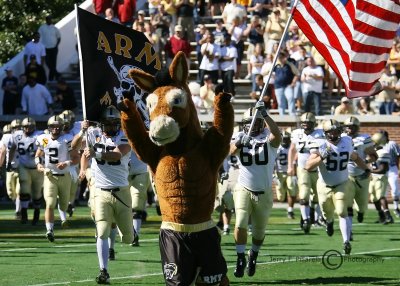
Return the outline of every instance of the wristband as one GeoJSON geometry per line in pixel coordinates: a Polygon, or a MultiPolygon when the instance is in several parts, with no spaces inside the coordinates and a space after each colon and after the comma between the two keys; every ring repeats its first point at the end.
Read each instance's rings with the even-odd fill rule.
{"type": "Polygon", "coordinates": [[[67,160],[69,161],[65,161],[65,164],[68,166],[72,165],[71,164],[71,160],[67,160]]]}
{"type": "Polygon", "coordinates": [[[40,157],[35,157],[34,161],[36,165],[37,165],[41,163],[40,157]]]}
{"type": "Polygon", "coordinates": [[[102,158],[102,154],[104,153],[100,152],[95,152],[95,158],[99,160],[103,159],[102,158]]]}

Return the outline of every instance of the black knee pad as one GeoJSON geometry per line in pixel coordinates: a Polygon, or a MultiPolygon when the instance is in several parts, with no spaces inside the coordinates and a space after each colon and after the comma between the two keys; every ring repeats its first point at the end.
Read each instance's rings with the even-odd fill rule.
{"type": "Polygon", "coordinates": [[[133,219],[139,219],[146,220],[147,216],[147,213],[144,211],[137,210],[133,210],[133,219]]]}
{"type": "Polygon", "coordinates": [[[348,215],[349,216],[351,216],[351,218],[354,214],[353,209],[354,208],[350,207],[348,209],[347,207],[348,215]]]}
{"type": "Polygon", "coordinates": [[[18,195],[20,196],[20,201],[30,201],[31,197],[30,194],[22,194],[18,195]]]}
{"type": "Polygon", "coordinates": [[[38,199],[34,199],[32,203],[34,208],[40,208],[41,205],[42,197],[38,199]]]}

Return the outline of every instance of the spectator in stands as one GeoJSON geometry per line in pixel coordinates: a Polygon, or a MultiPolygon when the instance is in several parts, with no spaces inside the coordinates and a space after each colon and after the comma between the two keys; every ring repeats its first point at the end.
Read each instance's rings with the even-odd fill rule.
{"type": "Polygon", "coordinates": [[[393,45],[391,51],[390,50],[390,55],[387,63],[390,65],[392,74],[393,73],[395,73],[396,77],[400,79],[400,42],[396,41],[393,41],[393,45]]]}
{"type": "Polygon", "coordinates": [[[214,35],[215,43],[216,44],[220,46],[222,46],[224,45],[225,37],[228,33],[226,28],[223,25],[223,21],[220,19],[218,19],[214,22],[216,22],[216,26],[215,30],[212,31],[213,35],[214,35]]]}
{"type": "Polygon", "coordinates": [[[205,74],[210,75],[212,81],[215,85],[218,83],[219,71],[219,59],[221,54],[219,46],[214,43],[214,37],[212,33],[208,33],[207,36],[207,42],[201,46],[201,52],[203,56],[199,67],[200,77],[200,85],[204,84],[203,82],[205,74]]]}
{"type": "Polygon", "coordinates": [[[302,70],[301,75],[301,84],[303,97],[304,107],[304,112],[311,112],[312,102],[314,105],[315,110],[314,115],[321,115],[321,106],[322,86],[322,82],[324,77],[324,73],[321,67],[316,65],[313,57],[309,57],[306,61],[307,66],[302,70]]]}
{"type": "Polygon", "coordinates": [[[273,7],[273,5],[271,2],[271,0],[252,0],[250,5],[251,6],[247,7],[247,12],[250,12],[253,16],[257,16],[261,18],[261,19],[265,19],[270,13],[270,11],[273,7]]]}
{"type": "MultiPolygon", "coordinates": [[[[274,86],[269,84],[267,89],[265,93],[262,98],[262,100],[264,103],[265,108],[268,110],[277,108],[277,103],[273,87],[274,86]]],[[[265,85],[263,76],[259,74],[259,75],[256,76],[256,87],[257,85],[256,91],[254,91],[250,93],[250,97],[256,101],[260,100],[260,97],[263,90],[264,86],[265,85]]]]}
{"type": "Polygon", "coordinates": [[[250,59],[251,57],[254,53],[254,49],[256,44],[261,44],[265,49],[263,34],[264,36],[264,30],[261,24],[261,21],[259,16],[258,15],[254,15],[251,19],[249,24],[243,33],[243,35],[247,37],[248,44],[247,51],[247,58],[248,62],[247,69],[247,76],[244,78],[248,79],[251,78],[251,70],[250,59]]]}
{"type": "Polygon", "coordinates": [[[105,16],[105,12],[107,8],[112,8],[112,6],[113,0],[93,0],[93,5],[95,14],[99,16],[104,18],[105,16]]]}
{"type": "Polygon", "coordinates": [[[155,52],[159,54],[160,58],[161,58],[160,44],[160,40],[159,36],[155,33],[152,25],[150,21],[145,21],[144,24],[144,33],[147,38],[152,45],[155,52]]]}
{"type": "Polygon", "coordinates": [[[266,44],[266,53],[273,53],[273,48],[274,44],[279,43],[279,42],[282,37],[286,22],[281,18],[280,14],[280,10],[276,8],[274,8],[272,14],[268,16],[268,19],[266,23],[265,31],[268,35],[268,40],[266,44]]]}
{"type": "Polygon", "coordinates": [[[331,67],[329,67],[328,70],[329,77],[328,84],[328,88],[327,93],[328,97],[332,96],[333,90],[335,87],[337,91],[337,95],[340,96],[341,91],[342,87],[342,82],[338,77],[331,67]]]}
{"type": "Polygon", "coordinates": [[[322,89],[326,84],[327,86],[328,82],[327,69],[328,65],[325,59],[314,46],[313,46],[310,51],[311,55],[314,59],[316,65],[321,67],[324,73],[324,77],[322,83],[321,81],[322,89]]]}
{"type": "Polygon", "coordinates": [[[264,50],[262,45],[260,44],[256,44],[255,48],[254,53],[250,58],[251,71],[252,85],[252,91],[256,91],[256,79],[255,79],[258,74],[261,74],[262,67],[264,63],[264,50]]]}
{"type": "Polygon", "coordinates": [[[149,13],[151,21],[152,21],[154,17],[158,12],[158,7],[160,3],[160,0],[149,0],[148,3],[149,13]]]}
{"type": "Polygon", "coordinates": [[[278,60],[277,64],[274,68],[275,76],[274,84],[276,99],[277,97],[279,115],[284,115],[285,110],[287,107],[290,115],[295,115],[295,104],[294,89],[299,78],[299,72],[295,65],[287,60],[288,57],[285,51],[281,51],[278,56],[278,60]]]}
{"type": "Polygon", "coordinates": [[[120,22],[118,18],[114,15],[114,10],[111,8],[107,8],[105,12],[105,19],[113,22],[116,23],[120,24],[120,22]]]}
{"type": "Polygon", "coordinates": [[[45,85],[47,81],[46,75],[44,67],[38,64],[36,58],[37,57],[33,54],[31,54],[29,60],[30,58],[30,61],[28,65],[27,65],[25,69],[25,73],[27,76],[31,76],[36,78],[37,83],[39,83],[43,85],[45,85]]]}
{"type": "Polygon", "coordinates": [[[35,55],[36,57],[37,63],[42,66],[45,62],[46,51],[45,47],[40,41],[40,36],[39,32],[35,32],[33,35],[32,41],[31,41],[25,45],[24,52],[24,66],[26,66],[30,63],[31,55],[35,55]]]}
{"type": "Polygon", "coordinates": [[[231,27],[235,18],[239,17],[241,23],[244,19],[244,22],[246,22],[247,14],[246,9],[242,5],[238,4],[236,0],[231,0],[230,3],[226,4],[222,14],[222,17],[228,31],[231,27]]]}
{"type": "Polygon", "coordinates": [[[11,68],[7,67],[5,68],[6,76],[2,82],[2,90],[4,91],[3,98],[2,107],[3,105],[3,114],[6,115],[10,115],[15,114],[15,111],[18,104],[17,100],[18,98],[18,80],[13,74],[13,72],[11,68]]]}
{"type": "Polygon", "coordinates": [[[235,78],[239,78],[241,69],[241,65],[243,57],[244,51],[244,32],[247,27],[246,23],[242,22],[242,18],[238,16],[233,19],[232,24],[228,30],[228,32],[231,36],[231,40],[233,45],[236,47],[238,55],[237,61],[237,65],[235,78]]]}
{"type": "Polygon", "coordinates": [[[370,99],[365,97],[363,97],[358,101],[357,108],[357,113],[361,115],[373,115],[376,113],[370,105],[370,99]]]}
{"type": "Polygon", "coordinates": [[[188,85],[189,89],[191,93],[193,102],[195,106],[197,113],[201,113],[202,111],[203,106],[203,102],[200,96],[200,85],[196,82],[190,82],[188,85]]]}
{"type": "Polygon", "coordinates": [[[236,61],[238,56],[236,47],[231,44],[231,39],[230,35],[226,34],[224,39],[224,43],[221,49],[221,56],[219,60],[222,79],[223,83],[224,91],[230,93],[234,96],[235,94],[235,89],[234,78],[236,71],[236,66],[237,68],[236,61]]]}
{"type": "Polygon", "coordinates": [[[398,93],[394,99],[394,102],[392,107],[392,111],[391,114],[394,115],[399,116],[400,114],[400,96],[398,93]]]}
{"type": "Polygon", "coordinates": [[[285,0],[277,0],[277,8],[280,12],[280,16],[285,22],[286,23],[288,21],[290,13],[290,11],[287,7],[287,1],[285,0]]]}
{"type": "Polygon", "coordinates": [[[390,67],[389,65],[386,65],[385,69],[381,76],[380,80],[379,80],[383,88],[383,90],[375,97],[375,101],[378,102],[379,113],[382,114],[391,114],[392,106],[396,93],[396,84],[398,80],[396,76],[391,74],[390,67]]]}
{"type": "Polygon", "coordinates": [[[189,68],[190,66],[190,54],[191,50],[190,43],[187,39],[183,38],[183,29],[181,25],[176,25],[175,28],[175,33],[167,42],[165,46],[165,51],[167,58],[167,66],[169,66],[176,54],[180,51],[184,52],[185,54],[188,65],[189,68]]]}
{"type": "Polygon", "coordinates": [[[46,23],[40,26],[38,31],[40,34],[41,43],[44,45],[46,54],[46,64],[49,69],[49,73],[48,77],[49,81],[51,81],[58,78],[60,75],[57,70],[57,66],[58,46],[61,40],[61,35],[59,30],[52,22],[52,18],[50,15],[46,17],[46,23]]]}
{"type": "Polygon", "coordinates": [[[182,26],[183,28],[184,35],[189,41],[193,41],[195,40],[194,33],[194,16],[193,9],[194,11],[195,0],[178,0],[175,2],[177,13],[177,24],[182,26]]]}
{"type": "Polygon", "coordinates": [[[164,44],[169,37],[169,31],[172,20],[172,16],[166,12],[166,11],[163,4],[158,5],[158,12],[154,17],[152,22],[152,25],[155,29],[156,34],[161,38],[159,39],[165,39],[164,44]]]}
{"type": "Polygon", "coordinates": [[[114,9],[121,24],[128,27],[132,27],[133,22],[136,9],[136,0],[114,0],[114,9]]]}
{"type": "MultiPolygon", "coordinates": [[[[210,32],[205,26],[204,24],[199,24],[196,29],[195,32],[196,50],[196,54],[198,65],[200,64],[202,59],[201,48],[202,45],[207,42],[207,36],[210,32]]],[[[198,81],[200,81],[200,75],[198,78],[198,81]]]]}
{"type": "Polygon", "coordinates": [[[28,84],[24,88],[22,92],[21,104],[22,108],[22,113],[30,115],[47,115],[52,114],[52,108],[51,106],[53,102],[52,96],[45,86],[37,82],[35,76],[28,76],[28,84]]]}
{"type": "Polygon", "coordinates": [[[132,29],[137,30],[141,29],[139,28],[139,24],[142,23],[144,24],[145,18],[145,11],[143,10],[139,10],[137,16],[137,17],[132,26],[132,29]]]}
{"type": "Polygon", "coordinates": [[[60,102],[61,106],[62,106],[62,110],[70,110],[74,112],[75,113],[77,113],[77,107],[78,107],[75,96],[75,92],[74,91],[67,83],[64,78],[59,78],[57,84],[57,88],[55,96],[53,97],[54,103],[60,102]]]}
{"type": "Polygon", "coordinates": [[[352,114],[354,114],[354,110],[352,105],[350,101],[347,97],[342,97],[341,100],[341,104],[335,108],[334,115],[352,114]]]}
{"type": "Polygon", "coordinates": [[[171,37],[174,33],[174,28],[177,22],[177,17],[176,12],[175,1],[173,0],[162,0],[160,4],[164,5],[165,11],[170,15],[171,15],[170,31],[170,35],[171,37]]]}
{"type": "Polygon", "coordinates": [[[208,3],[208,9],[211,17],[213,17],[217,15],[221,15],[224,9],[225,5],[227,1],[225,0],[209,0],[208,3]],[[217,11],[216,9],[217,7],[217,11]]]}
{"type": "Polygon", "coordinates": [[[200,97],[202,100],[203,106],[208,113],[212,113],[213,111],[213,106],[215,94],[214,91],[214,86],[212,78],[210,75],[206,74],[204,77],[204,84],[200,89],[200,97]]]}
{"type": "Polygon", "coordinates": [[[16,103],[17,101],[16,110],[15,114],[21,114],[22,111],[21,102],[23,88],[26,86],[27,82],[27,77],[25,73],[21,74],[20,73],[17,89],[17,96],[16,103]]]}

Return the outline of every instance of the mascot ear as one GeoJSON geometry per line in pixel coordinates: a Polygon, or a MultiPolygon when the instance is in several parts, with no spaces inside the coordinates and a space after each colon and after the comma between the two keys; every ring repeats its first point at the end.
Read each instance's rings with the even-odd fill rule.
{"type": "Polygon", "coordinates": [[[171,77],[173,81],[181,85],[185,85],[187,84],[188,76],[188,68],[185,55],[182,51],[181,51],[176,54],[176,55],[171,64],[169,68],[169,72],[171,77]]]}
{"type": "Polygon", "coordinates": [[[129,72],[129,76],[133,79],[135,83],[140,89],[145,91],[149,93],[151,93],[157,88],[155,78],[150,74],[138,69],[130,69],[129,72]]]}

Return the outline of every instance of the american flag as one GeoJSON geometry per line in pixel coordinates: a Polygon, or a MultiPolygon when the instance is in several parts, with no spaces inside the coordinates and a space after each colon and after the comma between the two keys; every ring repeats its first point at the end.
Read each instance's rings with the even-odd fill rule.
{"type": "Polygon", "coordinates": [[[386,64],[400,20],[400,9],[399,0],[299,0],[293,11],[293,18],[310,41],[321,54],[337,75],[341,78],[346,90],[347,97],[351,98],[375,95],[382,89],[379,79],[386,64]]]}

